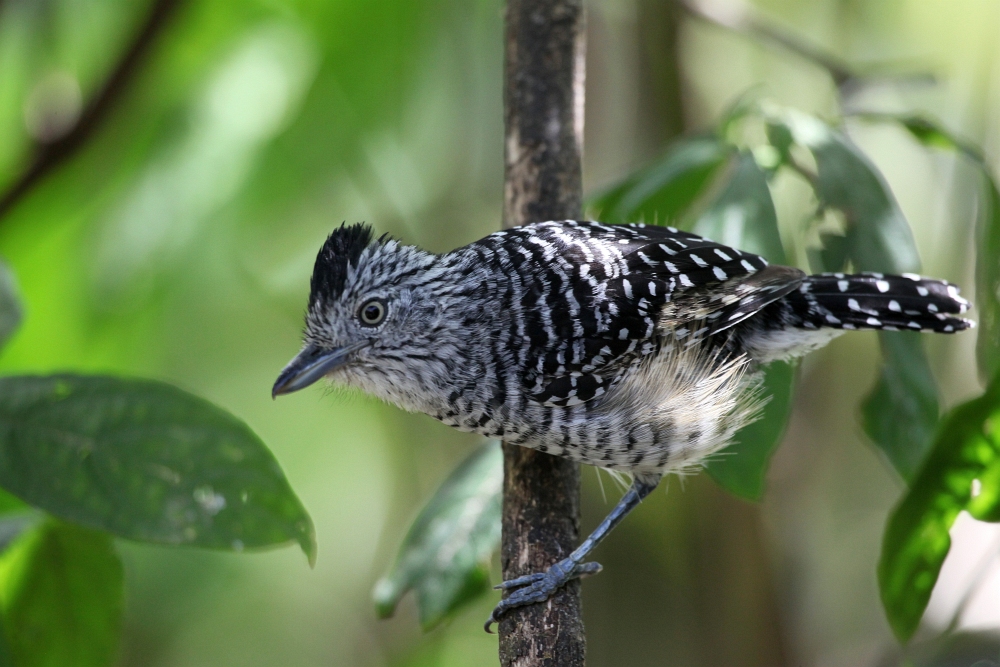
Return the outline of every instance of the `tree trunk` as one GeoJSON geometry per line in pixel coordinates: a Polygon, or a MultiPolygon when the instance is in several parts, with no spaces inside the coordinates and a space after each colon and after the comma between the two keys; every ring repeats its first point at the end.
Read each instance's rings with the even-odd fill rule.
{"type": "MultiPolygon", "coordinates": [[[[506,12],[505,81],[505,186],[504,227],[540,221],[578,218],[581,214],[582,188],[581,170],[584,88],[584,12],[582,0],[508,0],[506,12]]],[[[504,580],[542,570],[568,555],[579,541],[580,473],[578,464],[520,447],[504,444],[503,534],[501,556],[504,580]]],[[[546,603],[512,610],[500,621],[500,661],[505,667],[562,666],[578,667],[584,665],[585,639],[581,611],[579,582],[574,580],[546,603]]]]}

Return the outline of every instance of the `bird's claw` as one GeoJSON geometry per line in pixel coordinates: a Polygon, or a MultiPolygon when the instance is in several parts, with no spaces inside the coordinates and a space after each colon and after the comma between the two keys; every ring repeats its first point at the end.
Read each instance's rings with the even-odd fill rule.
{"type": "Polygon", "coordinates": [[[503,582],[493,588],[508,591],[508,596],[499,602],[484,625],[485,632],[492,633],[491,627],[494,623],[498,623],[503,614],[514,608],[546,601],[560,588],[573,579],[596,574],[603,568],[598,562],[579,563],[566,559],[555,564],[544,572],[534,573],[503,582]]]}

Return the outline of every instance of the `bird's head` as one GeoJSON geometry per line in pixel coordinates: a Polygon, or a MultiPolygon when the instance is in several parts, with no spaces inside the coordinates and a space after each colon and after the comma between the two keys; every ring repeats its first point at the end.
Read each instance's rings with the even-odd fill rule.
{"type": "Polygon", "coordinates": [[[346,380],[367,373],[390,375],[399,361],[430,343],[427,339],[438,309],[430,276],[438,256],[384,237],[375,240],[369,226],[357,224],[335,229],[326,240],[317,257],[312,275],[303,349],[282,371],[272,390],[273,396],[289,393],[311,385],[323,377],[346,380]]]}

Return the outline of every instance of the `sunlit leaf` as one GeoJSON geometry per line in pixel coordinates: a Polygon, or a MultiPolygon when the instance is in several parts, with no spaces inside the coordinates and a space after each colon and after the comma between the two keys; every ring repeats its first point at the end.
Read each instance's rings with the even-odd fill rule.
{"type": "Polygon", "coordinates": [[[809,249],[810,266],[817,272],[837,272],[843,270],[848,258],[848,249],[847,237],[834,234],[821,234],[820,239],[822,243],[822,247],[818,249],[809,249]]]}
{"type": "Polygon", "coordinates": [[[0,348],[2,348],[18,328],[21,322],[23,314],[16,284],[15,276],[5,262],[0,261],[0,348]]]}
{"type": "Polygon", "coordinates": [[[734,149],[714,135],[700,135],[676,141],[658,162],[634,174],[618,185],[594,197],[587,207],[594,210],[601,221],[617,223],[628,222],[666,223],[678,220],[697,199],[702,196],[718,171],[733,155],[734,149]]]}
{"type": "MultiPolygon", "coordinates": [[[[888,186],[876,168],[847,137],[816,118],[794,110],[771,113],[769,134],[783,141],[789,134],[794,142],[808,149],[815,159],[816,173],[812,175],[804,165],[795,166],[812,184],[821,203],[842,212],[848,226],[842,244],[855,270],[897,274],[919,271],[919,258],[910,228],[888,186]]],[[[865,400],[863,422],[867,433],[903,478],[908,478],[929,449],[938,414],[937,389],[920,339],[895,332],[879,332],[885,364],[875,388],[865,400]]],[[[823,260],[836,262],[842,249],[837,247],[823,260]]]]}
{"type": "Polygon", "coordinates": [[[783,436],[791,412],[794,366],[784,362],[773,362],[765,370],[764,395],[771,397],[764,407],[761,419],[741,429],[734,438],[734,443],[710,459],[705,466],[707,473],[722,486],[735,495],[750,500],[758,500],[763,496],[765,485],[765,476],[771,456],[783,436]]]}
{"type": "Polygon", "coordinates": [[[0,560],[0,603],[11,653],[17,667],[109,667],[115,660],[123,606],[123,571],[110,537],[105,533],[49,520],[17,541],[0,560]]]}
{"type": "Polygon", "coordinates": [[[97,376],[54,375],[0,378],[0,485],[22,499],[61,518],[130,539],[158,543],[238,550],[297,541],[312,561],[316,550],[311,521],[267,448],[243,422],[208,402],[162,382],[97,376]]]}
{"type": "Polygon", "coordinates": [[[880,449],[903,479],[910,482],[920,465],[932,441],[938,420],[939,408],[935,381],[930,371],[919,332],[881,332],[880,343],[884,363],[875,387],[862,403],[862,421],[865,432],[878,444],[880,449]]]}
{"type": "Polygon", "coordinates": [[[488,588],[489,559],[499,545],[503,459],[499,443],[492,442],[477,449],[448,477],[416,518],[401,546],[395,563],[389,573],[377,583],[373,597],[380,617],[391,616],[402,596],[410,589],[415,589],[421,623],[425,630],[433,627],[465,603],[481,594],[488,588]]]}
{"type": "Polygon", "coordinates": [[[968,510],[979,519],[1000,520],[1000,376],[997,376],[982,396],[957,407],[943,419],[930,454],[915,478],[907,494],[891,516],[885,532],[878,572],[881,595],[890,624],[901,641],[909,639],[918,626],[951,543],[949,530],[961,510],[968,510]]]}

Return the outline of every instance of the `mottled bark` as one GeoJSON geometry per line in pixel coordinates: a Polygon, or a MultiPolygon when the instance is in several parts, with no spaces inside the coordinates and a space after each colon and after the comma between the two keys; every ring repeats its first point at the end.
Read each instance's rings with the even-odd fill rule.
{"type": "MultiPolygon", "coordinates": [[[[581,174],[584,86],[584,12],[582,0],[508,0],[506,13],[505,98],[505,227],[553,219],[574,219],[581,215],[582,189],[581,174]]],[[[539,571],[568,555],[578,542],[580,477],[578,464],[517,446],[505,445],[502,565],[504,580],[539,571]]],[[[501,664],[505,666],[583,666],[585,653],[585,639],[581,611],[579,582],[571,582],[546,603],[512,610],[499,623],[501,664]]]]}

